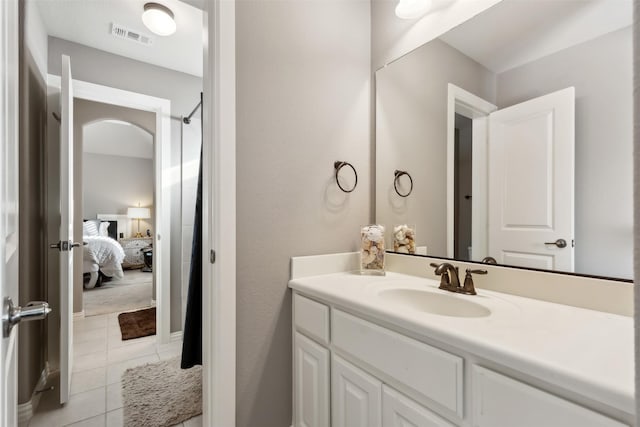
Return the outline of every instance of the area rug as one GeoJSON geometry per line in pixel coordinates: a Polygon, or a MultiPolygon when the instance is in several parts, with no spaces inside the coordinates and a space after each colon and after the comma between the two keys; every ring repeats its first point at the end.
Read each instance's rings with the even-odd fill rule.
{"type": "Polygon", "coordinates": [[[122,336],[122,340],[128,340],[152,335],[156,335],[156,307],[130,312],[122,313],[118,315],[118,320],[122,336]]]}
{"type": "Polygon", "coordinates": [[[197,366],[186,370],[180,369],[180,357],[128,369],[122,375],[123,418],[125,427],[166,427],[178,424],[202,413],[202,366],[197,366]]]}
{"type": "Polygon", "coordinates": [[[90,316],[120,312],[150,307],[152,304],[153,285],[152,274],[140,272],[138,269],[133,271],[125,271],[123,279],[109,281],[104,283],[102,287],[98,287],[91,289],[84,289],[83,296],[83,303],[85,316],[90,316]]]}

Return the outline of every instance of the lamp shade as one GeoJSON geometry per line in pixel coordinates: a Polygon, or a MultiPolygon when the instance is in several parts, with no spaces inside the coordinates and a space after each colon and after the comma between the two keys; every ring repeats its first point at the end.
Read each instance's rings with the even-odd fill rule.
{"type": "Polygon", "coordinates": [[[137,207],[129,207],[127,211],[127,215],[129,218],[136,219],[147,219],[151,217],[150,214],[150,210],[149,208],[137,207]]]}

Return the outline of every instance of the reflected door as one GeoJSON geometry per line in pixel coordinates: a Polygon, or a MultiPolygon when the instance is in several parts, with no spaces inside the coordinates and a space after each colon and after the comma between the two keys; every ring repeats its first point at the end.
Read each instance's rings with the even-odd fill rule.
{"type": "Polygon", "coordinates": [[[494,112],[489,117],[489,223],[488,252],[502,264],[574,272],[574,163],[575,91],[572,87],[494,112]]]}

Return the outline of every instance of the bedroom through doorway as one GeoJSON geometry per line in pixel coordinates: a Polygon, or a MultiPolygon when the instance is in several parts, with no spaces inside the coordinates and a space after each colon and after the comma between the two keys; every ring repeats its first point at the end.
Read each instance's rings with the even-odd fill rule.
{"type": "Polygon", "coordinates": [[[82,162],[82,208],[84,249],[83,254],[83,304],[85,317],[107,314],[115,317],[122,313],[137,311],[144,316],[149,327],[144,333],[150,333],[155,325],[155,301],[153,264],[154,202],[154,149],[155,115],[149,112],[84,100],[77,100],[76,118],[79,122],[77,128],[81,128],[82,162]]]}

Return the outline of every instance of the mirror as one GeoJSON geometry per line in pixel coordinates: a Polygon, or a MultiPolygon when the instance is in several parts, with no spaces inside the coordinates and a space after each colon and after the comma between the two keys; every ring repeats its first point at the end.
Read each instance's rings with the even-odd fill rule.
{"type": "MultiPolygon", "coordinates": [[[[376,71],[376,221],[389,229],[405,223],[415,227],[416,254],[481,262],[486,257],[493,257],[501,264],[623,279],[633,278],[632,61],[632,1],[587,0],[575,1],[505,0],[434,40],[376,71]],[[398,178],[398,171],[409,173],[398,178]]],[[[387,233],[387,248],[394,248],[393,233],[387,233]]]]}

